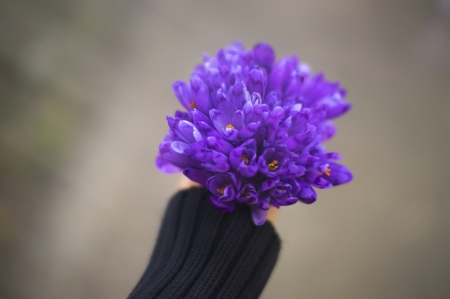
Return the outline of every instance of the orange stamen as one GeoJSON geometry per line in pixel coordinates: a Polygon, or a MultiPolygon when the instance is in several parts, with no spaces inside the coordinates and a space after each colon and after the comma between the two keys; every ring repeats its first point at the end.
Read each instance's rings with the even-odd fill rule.
{"type": "Polygon", "coordinates": [[[270,172],[271,171],[276,171],[274,170],[278,169],[278,165],[277,167],[278,162],[277,160],[273,160],[272,162],[268,164],[270,172]]]}
{"type": "Polygon", "coordinates": [[[242,155],[240,159],[247,165],[249,163],[249,159],[247,155],[242,155]]]}
{"type": "Polygon", "coordinates": [[[228,124],[226,127],[226,129],[233,129],[234,128],[232,124],[228,124]]]}
{"type": "Polygon", "coordinates": [[[217,192],[221,195],[225,194],[224,193],[225,188],[230,185],[228,184],[225,185],[221,188],[216,189],[217,192]]]}
{"type": "Polygon", "coordinates": [[[190,107],[194,109],[197,108],[196,103],[194,101],[190,101],[192,102],[189,104],[190,107]]]}
{"type": "Polygon", "coordinates": [[[322,173],[319,173],[319,176],[322,176],[323,174],[327,174],[325,175],[330,176],[331,170],[332,169],[328,168],[322,173]]]}

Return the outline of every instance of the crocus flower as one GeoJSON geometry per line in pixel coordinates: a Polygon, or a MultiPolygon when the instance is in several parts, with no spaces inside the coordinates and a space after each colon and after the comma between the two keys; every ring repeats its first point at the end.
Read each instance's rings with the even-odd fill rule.
{"type": "Polygon", "coordinates": [[[314,188],[326,189],[352,181],[352,174],[346,167],[335,162],[341,158],[338,153],[326,151],[322,143],[333,137],[336,131],[332,120],[346,113],[352,106],[345,100],[346,92],[339,83],[327,81],[322,73],[314,74],[309,66],[294,56],[282,58],[275,63],[275,53],[269,44],[259,43],[250,50],[245,50],[241,43],[236,43],[218,51],[215,57],[204,56],[204,61],[196,67],[188,83],[179,81],[172,84],[174,94],[186,111],[176,111],[174,118],[167,117],[169,132],[160,146],[156,164],[161,171],[169,173],[181,171],[189,178],[207,188],[211,193],[211,203],[222,212],[232,212],[236,203],[249,205],[254,223],[260,225],[265,222],[270,205],[276,208],[301,202],[311,205],[317,198],[314,188]]]}

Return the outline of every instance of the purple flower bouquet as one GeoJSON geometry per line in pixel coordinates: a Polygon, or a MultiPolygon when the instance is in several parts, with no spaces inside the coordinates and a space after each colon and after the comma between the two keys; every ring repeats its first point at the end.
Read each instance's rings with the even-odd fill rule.
{"type": "Polygon", "coordinates": [[[204,56],[204,62],[196,67],[188,83],[178,81],[173,84],[173,91],[186,111],[177,111],[174,118],[168,116],[169,133],[160,145],[156,165],[162,171],[168,173],[183,171],[184,175],[207,188],[211,193],[212,205],[224,212],[233,211],[236,202],[248,204],[252,211],[252,217],[255,224],[262,225],[266,219],[269,206],[277,208],[301,202],[309,204],[317,200],[313,187],[324,189],[352,181],[352,174],[347,168],[334,162],[341,157],[335,152],[327,152],[322,144],[333,136],[336,130],[331,120],[344,114],[352,107],[345,99],[346,91],[336,82],[328,82],[322,74],[312,74],[309,65],[298,61],[297,56],[285,57],[275,63],[275,53],[270,45],[259,43],[248,51],[239,43],[235,43],[224,49],[220,49],[215,57],[204,56]]]}

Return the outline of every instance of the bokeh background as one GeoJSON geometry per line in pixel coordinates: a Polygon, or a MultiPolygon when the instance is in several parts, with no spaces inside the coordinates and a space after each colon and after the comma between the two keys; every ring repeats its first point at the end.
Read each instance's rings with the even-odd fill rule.
{"type": "Polygon", "coordinates": [[[330,80],[339,80],[348,90],[353,110],[337,122],[338,134],[328,145],[329,149],[341,152],[355,176],[354,183],[320,192],[318,202],[310,206],[300,204],[281,210],[277,228],[283,241],[282,255],[261,298],[397,298],[450,298],[450,0],[408,0],[198,1],[40,0],[0,1],[0,299],[31,299],[126,298],[148,262],[167,200],[174,191],[179,176],[160,174],[154,166],[158,145],[167,131],[165,117],[181,107],[171,92],[171,82],[186,79],[205,51],[211,54],[235,40],[241,40],[248,47],[261,40],[273,44],[279,57],[296,53],[316,71],[325,71],[330,80]]]}

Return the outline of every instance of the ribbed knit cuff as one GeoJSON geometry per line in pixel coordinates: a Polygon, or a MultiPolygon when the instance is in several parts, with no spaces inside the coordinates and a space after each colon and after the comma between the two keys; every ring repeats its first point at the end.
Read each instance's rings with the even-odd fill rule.
{"type": "Polygon", "coordinates": [[[223,213],[216,210],[212,205],[209,199],[209,191],[203,188],[193,188],[176,193],[168,205],[154,250],[149,264],[144,274],[129,297],[133,299],[154,298],[258,298],[262,291],[272,271],[277,259],[280,248],[280,240],[272,225],[266,222],[263,226],[255,226],[252,221],[249,208],[242,204],[237,204],[235,210],[230,213],[223,213]]]}

